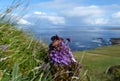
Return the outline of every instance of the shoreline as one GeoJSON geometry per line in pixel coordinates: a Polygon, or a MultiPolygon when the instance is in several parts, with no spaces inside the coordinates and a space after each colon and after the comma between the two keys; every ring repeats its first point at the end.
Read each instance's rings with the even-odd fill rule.
{"type": "Polygon", "coordinates": [[[120,28],[107,28],[107,30],[120,30],[120,28]]]}

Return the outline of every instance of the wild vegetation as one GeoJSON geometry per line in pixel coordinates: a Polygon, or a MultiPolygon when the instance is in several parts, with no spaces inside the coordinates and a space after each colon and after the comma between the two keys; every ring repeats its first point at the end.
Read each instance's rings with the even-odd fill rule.
{"type": "MultiPolygon", "coordinates": [[[[48,48],[46,44],[45,44],[40,40],[35,39],[27,33],[26,33],[20,29],[16,29],[14,26],[14,25],[7,23],[1,23],[0,26],[0,66],[0,77],[1,81],[9,81],[7,80],[14,81],[49,81],[53,78],[52,77],[50,74],[49,67],[49,63],[47,66],[43,67],[44,65],[44,58],[46,57],[48,48]],[[45,68],[46,67],[48,68],[45,68]]],[[[119,65],[120,65],[120,45],[113,45],[115,46],[110,46],[97,48],[93,50],[83,51],[78,52],[74,52],[74,54],[77,60],[81,62],[83,67],[82,67],[80,80],[83,81],[113,81],[119,81],[119,79],[116,79],[120,77],[120,69],[117,69],[117,72],[113,75],[109,75],[107,74],[107,70],[110,66],[119,65]]]]}
{"type": "Polygon", "coordinates": [[[14,28],[13,25],[11,25],[7,23],[1,23],[0,26],[0,74],[1,72],[0,76],[2,79],[2,81],[6,81],[10,80],[13,81],[20,80],[17,78],[21,78],[21,81],[23,81],[23,79],[27,79],[28,81],[33,78],[34,78],[35,74],[36,74],[38,69],[41,68],[41,67],[43,63],[43,59],[47,53],[47,45],[46,45],[41,41],[40,40],[36,40],[32,37],[28,35],[29,34],[23,32],[22,30],[14,28]],[[35,70],[36,72],[33,71],[35,70]]]}
{"type": "Polygon", "coordinates": [[[90,81],[119,81],[120,79],[120,67],[119,64],[120,66],[120,45],[113,45],[115,46],[110,46],[100,47],[93,50],[83,51],[78,52],[74,52],[75,57],[80,61],[82,62],[83,66],[83,70],[87,71],[87,75],[90,79],[90,81]],[[114,68],[114,72],[109,75],[108,71],[110,67],[112,67],[113,66],[119,66],[119,67],[119,68],[115,69],[117,68],[114,68]]]}
{"type": "MultiPolygon", "coordinates": [[[[9,14],[20,5],[18,4],[16,4],[11,7],[5,10],[5,12],[1,17],[1,12],[0,15],[0,81],[53,81],[52,76],[49,69],[50,68],[49,64],[45,64],[44,61],[45,58],[48,52],[48,45],[45,44],[45,43],[38,39],[36,39],[28,33],[22,30],[15,27],[16,26],[16,22],[12,23],[9,21],[12,18],[7,18],[8,19],[6,22],[5,20],[6,18],[8,14],[9,14]]],[[[116,45],[114,46],[110,46],[97,48],[93,50],[74,52],[74,57],[75,55],[76,59],[82,63],[82,69],[80,72],[80,79],[75,79],[78,81],[120,81],[120,68],[115,69],[115,70],[112,74],[108,74],[108,71],[109,67],[117,65],[120,65],[120,45],[116,45]]]]}

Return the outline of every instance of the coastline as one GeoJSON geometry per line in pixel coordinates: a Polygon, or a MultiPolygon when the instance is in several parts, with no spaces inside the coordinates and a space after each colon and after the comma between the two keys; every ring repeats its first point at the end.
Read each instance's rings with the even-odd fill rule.
{"type": "Polygon", "coordinates": [[[107,28],[107,30],[120,30],[120,28],[107,28]]]}

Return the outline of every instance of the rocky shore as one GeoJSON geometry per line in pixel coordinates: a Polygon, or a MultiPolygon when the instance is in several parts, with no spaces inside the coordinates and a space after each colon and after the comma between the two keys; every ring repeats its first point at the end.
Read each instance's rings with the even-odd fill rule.
{"type": "Polygon", "coordinates": [[[113,44],[111,45],[120,44],[120,38],[112,38],[111,37],[110,42],[113,44]]]}

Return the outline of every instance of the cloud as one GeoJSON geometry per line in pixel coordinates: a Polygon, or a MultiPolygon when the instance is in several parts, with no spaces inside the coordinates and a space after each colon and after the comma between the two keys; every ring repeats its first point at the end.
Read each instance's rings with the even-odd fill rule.
{"type": "Polygon", "coordinates": [[[2,14],[0,12],[0,17],[4,16],[5,15],[4,19],[2,20],[5,21],[9,21],[11,23],[17,23],[19,25],[32,25],[34,24],[28,21],[23,17],[17,14],[6,14],[8,15],[2,14]]]}
{"type": "Polygon", "coordinates": [[[96,20],[95,18],[95,23],[93,24],[102,25],[109,23],[107,22],[109,21],[103,18],[97,18],[96,20]]]}
{"type": "Polygon", "coordinates": [[[108,21],[109,20],[105,19],[104,20],[105,10],[98,6],[94,5],[89,5],[91,6],[80,6],[74,7],[71,9],[66,10],[61,12],[65,17],[66,18],[68,18],[65,20],[69,22],[67,24],[71,23],[69,24],[73,23],[73,25],[79,25],[77,26],[82,25],[104,25],[108,23],[108,21]]]}
{"type": "Polygon", "coordinates": [[[90,3],[91,4],[86,4],[86,1],[82,0],[73,0],[75,1],[71,0],[49,0],[51,1],[42,2],[37,4],[36,8],[38,9],[39,7],[39,10],[34,11],[34,17],[35,15],[37,16],[33,18],[39,18],[42,24],[43,23],[44,23],[43,26],[45,23],[45,22],[50,25],[53,24],[57,25],[61,25],[61,24],[66,26],[67,25],[78,26],[83,25],[81,26],[86,25],[88,26],[88,25],[92,26],[95,25],[95,26],[99,25],[103,26],[103,25],[107,26],[105,25],[119,25],[120,21],[120,14],[119,9],[120,11],[120,4],[119,6],[116,2],[116,4],[107,4],[107,3],[103,5],[98,5],[95,1],[95,4],[94,5],[90,3]],[[54,14],[51,13],[56,13],[54,14]]]}
{"type": "Polygon", "coordinates": [[[93,16],[98,16],[104,13],[104,9],[103,11],[100,7],[93,5],[89,6],[81,6],[75,7],[72,9],[66,10],[68,11],[65,11],[61,12],[67,16],[83,16],[81,17],[86,16],[84,17],[88,16],[90,17],[93,16]]]}
{"type": "Polygon", "coordinates": [[[119,12],[113,13],[112,17],[115,18],[120,18],[120,10],[119,12]]]}
{"type": "Polygon", "coordinates": [[[43,16],[47,16],[47,13],[38,11],[35,11],[34,14],[43,16]]]}
{"type": "Polygon", "coordinates": [[[95,25],[104,25],[108,24],[108,19],[102,18],[96,18],[93,23],[95,25]]]}
{"type": "Polygon", "coordinates": [[[50,21],[51,23],[56,25],[61,24],[65,24],[65,18],[61,16],[50,14],[44,12],[36,11],[35,13],[34,11],[34,16],[35,14],[38,18],[50,21]]]}
{"type": "Polygon", "coordinates": [[[109,26],[109,21],[111,21],[112,15],[115,12],[119,10],[120,6],[120,5],[116,4],[103,5],[87,4],[86,5],[86,1],[82,0],[73,0],[75,1],[71,0],[49,0],[51,1],[42,2],[37,4],[36,7],[37,8],[39,8],[39,10],[36,10],[37,12],[34,11],[34,15],[37,15],[41,21],[42,20],[43,20],[47,22],[49,21],[50,22],[53,24],[60,25],[60,24],[67,25],[78,25],[76,26],[85,25],[106,25],[108,24],[109,26]],[[51,14],[51,13],[55,13],[56,14],[51,14]]]}
{"type": "Polygon", "coordinates": [[[118,26],[120,25],[120,11],[116,12],[114,12],[109,19],[109,23],[106,25],[118,26]]]}
{"type": "Polygon", "coordinates": [[[111,25],[113,26],[120,25],[119,22],[120,24],[120,11],[119,11],[115,8],[118,8],[118,5],[104,6],[91,5],[89,6],[81,6],[75,7],[71,9],[65,10],[67,11],[62,11],[62,12],[68,19],[66,21],[70,22],[67,24],[72,23],[74,24],[73,25],[90,25],[94,26],[92,25],[98,26],[96,25],[107,26],[105,25],[111,26],[111,25]],[[73,23],[75,22],[76,22],[78,23],[73,23]],[[112,10],[111,8],[112,6],[112,10]]]}
{"type": "Polygon", "coordinates": [[[18,20],[17,24],[24,25],[33,25],[33,24],[24,19],[23,20],[22,18],[18,20]]]}
{"type": "Polygon", "coordinates": [[[74,26],[87,25],[93,26],[93,25],[97,26],[95,25],[102,25],[100,26],[106,25],[104,26],[109,25],[109,26],[112,25],[119,25],[120,21],[120,11],[114,10],[115,9],[113,7],[118,8],[118,4],[116,7],[116,5],[102,6],[92,5],[88,5],[90,6],[75,6],[71,8],[69,8],[61,9],[57,14],[57,12],[54,14],[51,13],[53,12],[49,13],[51,12],[47,12],[35,11],[33,14],[33,15],[40,19],[42,22],[43,24],[44,22],[43,26],[44,25],[46,21],[47,24],[53,23],[51,24],[57,25],[61,25],[59,24],[66,25],[70,25],[74,26]],[[111,10],[110,11],[111,6],[113,9],[111,10]],[[115,12],[116,11],[118,12],[115,12]]]}
{"type": "Polygon", "coordinates": [[[19,16],[21,15],[16,14],[12,14],[10,15],[11,21],[12,22],[17,22],[18,25],[32,25],[34,24],[28,21],[28,20],[23,17],[19,16]]]}

